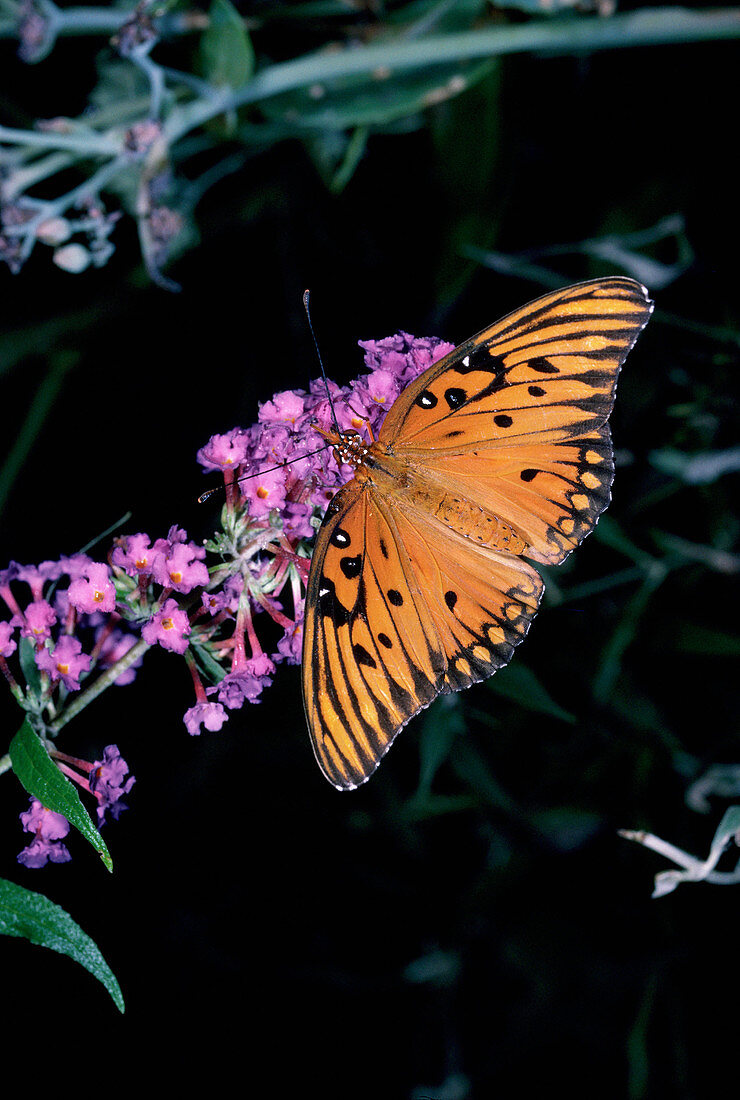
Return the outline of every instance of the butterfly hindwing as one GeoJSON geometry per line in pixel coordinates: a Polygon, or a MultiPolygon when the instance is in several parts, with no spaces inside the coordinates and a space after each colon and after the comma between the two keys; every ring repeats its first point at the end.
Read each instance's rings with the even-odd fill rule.
{"type": "Polygon", "coordinates": [[[437,454],[419,461],[419,470],[445,492],[458,495],[506,520],[528,545],[522,553],[532,560],[545,564],[558,565],[591,531],[610,500],[614,471],[609,425],[604,425],[591,433],[558,443],[528,444],[506,448],[482,446],[471,455],[437,454]]]}
{"type": "Polygon", "coordinates": [[[522,641],[537,610],[543,587],[540,575],[518,556],[495,550],[456,533],[428,514],[408,507],[401,498],[394,500],[392,519],[398,536],[411,560],[445,658],[445,672],[436,685],[439,692],[460,690],[489,677],[511,659],[515,646],[522,641]]]}

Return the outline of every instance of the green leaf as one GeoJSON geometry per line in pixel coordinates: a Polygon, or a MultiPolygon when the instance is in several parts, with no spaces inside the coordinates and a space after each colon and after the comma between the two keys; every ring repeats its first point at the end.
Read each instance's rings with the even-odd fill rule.
{"type": "Polygon", "coordinates": [[[0,933],[11,936],[22,937],[37,945],[43,946],[68,956],[85,968],[104,985],[121,1013],[126,1011],[119,984],[94,941],[81,929],[66,911],[42,895],[0,878],[0,933]]]}
{"type": "Polygon", "coordinates": [[[740,639],[734,634],[706,627],[687,619],[687,621],[678,623],[669,643],[678,651],[710,657],[722,657],[736,659],[740,656],[740,639]]]}
{"type": "Polygon", "coordinates": [[[717,450],[691,454],[668,447],[650,452],[648,459],[651,464],[665,474],[675,477],[688,484],[712,484],[725,475],[740,470],[740,445],[722,450],[717,450]]]}
{"type": "Polygon", "coordinates": [[[9,745],[9,753],[13,770],[24,788],[47,808],[64,815],[96,849],[108,870],[112,872],[112,859],[103,840],[82,803],[74,786],[62,773],[51,758],[27,718],[9,745]]]}
{"type": "Polygon", "coordinates": [[[576,721],[575,716],[555,702],[530,669],[518,662],[499,671],[489,682],[491,690],[515,702],[526,709],[551,716],[572,724],[576,721]]]}
{"type": "Polygon", "coordinates": [[[210,24],[201,37],[200,47],[202,72],[206,80],[215,85],[237,88],[247,83],[254,71],[254,54],[250,39],[240,15],[228,0],[214,0],[209,11],[210,24]]]}
{"type": "Polygon", "coordinates": [[[731,806],[726,811],[722,818],[714,836],[711,847],[711,854],[714,854],[717,850],[722,851],[733,841],[738,843],[738,837],[740,834],[740,806],[731,806]]]}
{"type": "Polygon", "coordinates": [[[35,661],[36,645],[30,637],[20,637],[18,654],[21,667],[30,693],[36,698],[40,698],[42,687],[39,669],[35,661]]]}
{"type": "Polygon", "coordinates": [[[436,702],[435,706],[426,712],[421,729],[421,734],[419,743],[420,771],[417,796],[429,794],[435,776],[439,768],[447,759],[455,742],[465,731],[465,724],[459,698],[454,695],[444,695],[436,702]]]}

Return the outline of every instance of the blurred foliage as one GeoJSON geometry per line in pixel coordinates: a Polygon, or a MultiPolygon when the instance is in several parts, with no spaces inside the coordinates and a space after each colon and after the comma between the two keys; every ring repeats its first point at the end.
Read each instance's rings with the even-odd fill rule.
{"type": "MultiPolygon", "coordinates": [[[[647,1100],[711,1096],[728,1086],[721,1055],[735,1020],[722,1006],[735,977],[736,893],[732,886],[691,883],[652,901],[653,879],[667,861],[619,838],[618,829],[650,831],[688,853],[707,852],[738,792],[736,583],[739,565],[737,508],[738,226],[733,145],[721,106],[736,102],[736,9],[722,9],[726,41],[682,40],[678,10],[625,3],[615,15],[560,5],[239,3],[240,29],[219,0],[224,25],[236,27],[223,54],[198,30],[172,32],[150,55],[167,70],[162,96],[170,159],[164,174],[145,155],[100,187],[105,210],[135,209],[143,189],[182,219],[166,255],[141,233],[142,213],[109,226],[116,251],[77,275],[48,265],[36,249],[19,275],[2,274],[4,329],[0,358],[4,435],[2,560],[36,561],[78,548],[132,506],[131,530],[164,529],[174,521],[207,535],[209,518],[192,504],[202,488],[191,456],[210,434],[253,421],[257,403],[316,374],[299,298],[309,284],[327,371],[344,382],[360,368],[354,341],[404,330],[459,340],[549,287],[613,272],[641,277],[655,294],[657,311],[626,364],[612,421],[618,465],[612,506],[589,541],[548,577],[544,606],[514,664],[485,685],[437,703],[407,728],[372,783],[346,798],[324,789],[307,746],[295,673],[286,669],[275,693],[226,734],[188,740],[179,720],[188,688],[163,659],[153,677],[128,689],[74,734],[96,746],[117,739],[137,774],[137,803],[111,835],[117,874],[105,876],[94,853],[20,882],[53,892],[99,945],[122,984],[128,1009],[115,1034],[137,1061],[156,1035],[158,1060],[175,1065],[192,1036],[189,1058],[209,1074],[275,1064],[280,1095],[318,1089],[322,1096],[472,1098],[537,1094],[561,1080],[573,1096],[647,1100]],[[329,60],[477,29],[546,34],[553,46],[382,72],[321,70],[329,60]],[[591,51],[572,36],[634,17],[673,20],[676,45],[591,51]],[[260,100],[210,99],[199,85],[171,76],[196,69],[229,88],[246,73],[260,100]],[[152,286],[139,261],[143,239],[150,272],[179,282],[180,295],[152,286]],[[296,83],[265,91],[269,70],[296,83]],[[160,1036],[162,1017],[178,1028],[176,1041],[160,1036]]],[[[94,139],[148,116],[153,70],[115,54],[70,28],[33,68],[15,59],[12,39],[0,43],[4,72],[0,125],[29,130],[35,118],[63,114],[94,139]]],[[[35,1011],[39,989],[88,1015],[88,1036],[107,1043],[115,1012],[103,1019],[97,989],[80,988],[67,960],[38,961],[28,949],[11,981],[19,1021],[35,1011]]],[[[56,163],[66,191],[44,184],[33,193],[49,203],[81,186],[102,153],[70,166],[66,149],[13,149],[0,138],[12,169],[56,163]]],[[[69,209],[77,241],[90,251],[107,215],[69,209]]],[[[21,802],[5,813],[5,876],[19,878],[12,831],[21,802]]],[[[46,1042],[63,1050],[73,1034],[63,1020],[46,1042]]],[[[166,15],[175,26],[192,9],[176,4],[166,15]]],[[[732,869],[731,842],[714,869],[732,869]]],[[[714,12],[687,12],[686,28],[714,12]]]]}

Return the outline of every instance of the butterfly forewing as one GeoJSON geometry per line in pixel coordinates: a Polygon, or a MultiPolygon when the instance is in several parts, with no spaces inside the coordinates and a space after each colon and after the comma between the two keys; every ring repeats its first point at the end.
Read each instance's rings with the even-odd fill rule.
{"type": "Polygon", "coordinates": [[[561,440],[592,431],[604,423],[612,410],[618,371],[653,309],[644,288],[630,279],[612,278],[581,284],[546,296],[517,311],[459,346],[409,385],[394,404],[382,426],[379,439],[392,441],[399,450],[473,450],[486,441],[502,447],[534,440],[539,443],[561,440]]]}
{"type": "Polygon", "coordinates": [[[317,538],[307,592],[303,668],[304,702],[317,760],[330,781],[339,788],[354,788],[369,776],[404,723],[436,695],[446,667],[444,654],[405,550],[388,523],[382,504],[369,489],[352,482],[337,494],[317,538]]]}
{"type": "Polygon", "coordinates": [[[382,426],[380,439],[393,438],[394,450],[448,493],[461,495],[507,521],[527,543],[526,557],[547,564],[558,564],[589,533],[608,504],[614,472],[607,418],[612,411],[619,369],[653,310],[644,287],[629,279],[611,278],[577,285],[543,297],[476,335],[430,368],[402,392],[382,426]]]}
{"type": "Polygon", "coordinates": [[[319,534],[306,604],[316,604],[316,614],[307,616],[305,646],[314,658],[304,663],[304,697],[316,758],[330,782],[342,789],[355,787],[370,777],[402,726],[438,694],[461,689],[486,678],[509,661],[515,646],[522,640],[537,609],[542,588],[540,576],[520,558],[474,544],[398,498],[383,500],[367,487],[354,491],[352,482],[334,498],[339,503],[319,534]]]}

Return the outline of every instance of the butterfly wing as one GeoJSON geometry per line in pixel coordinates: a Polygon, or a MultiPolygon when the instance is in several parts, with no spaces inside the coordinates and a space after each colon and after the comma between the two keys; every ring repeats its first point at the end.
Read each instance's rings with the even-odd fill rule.
{"type": "Polygon", "coordinates": [[[543,583],[534,569],[518,558],[479,546],[451,531],[433,517],[385,498],[354,480],[336,494],[318,535],[308,585],[304,631],[303,689],[306,714],[316,757],[328,780],[340,789],[352,789],[370,777],[400,729],[438,694],[461,689],[487,677],[509,660],[516,644],[522,640],[538,606],[543,583]]]}
{"type": "Polygon", "coordinates": [[[340,789],[354,788],[370,776],[403,725],[438,694],[469,686],[507,663],[536,613],[542,589],[541,577],[524,559],[465,538],[403,487],[426,482],[430,502],[457,493],[465,506],[478,505],[514,528],[526,542],[526,557],[556,564],[591,530],[609,498],[614,469],[607,420],[612,408],[618,371],[653,309],[644,288],[630,279],[612,278],[577,285],[541,298],[475,336],[434,365],[401,393],[384,422],[377,441],[392,455],[401,480],[381,494],[367,477],[354,479],[334,496],[318,534],[308,583],[304,632],[303,683],[305,708],[317,760],[328,779],[340,789]]]}
{"type": "Polygon", "coordinates": [[[547,295],[518,310],[459,346],[409,385],[394,404],[382,426],[379,439],[444,492],[460,494],[509,523],[528,542],[527,556],[536,561],[556,565],[590,532],[609,501],[613,474],[612,448],[606,421],[613,408],[618,371],[653,310],[645,288],[631,279],[614,277],[580,284],[547,295]]]}

